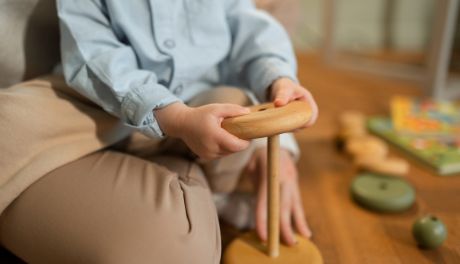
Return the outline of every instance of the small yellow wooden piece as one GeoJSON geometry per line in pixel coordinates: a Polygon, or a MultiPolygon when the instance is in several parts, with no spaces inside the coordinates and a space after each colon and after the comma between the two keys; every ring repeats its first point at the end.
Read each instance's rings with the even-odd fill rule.
{"type": "Polygon", "coordinates": [[[354,160],[354,164],[360,168],[373,172],[385,174],[397,176],[403,176],[408,173],[410,168],[409,163],[405,160],[400,158],[392,157],[386,157],[382,159],[377,159],[370,157],[358,157],[354,160]]]}
{"type": "Polygon", "coordinates": [[[356,157],[369,156],[375,157],[377,159],[381,159],[385,158],[388,154],[389,150],[388,145],[381,139],[374,136],[368,135],[358,137],[349,138],[345,144],[345,148],[348,153],[356,157]]]}

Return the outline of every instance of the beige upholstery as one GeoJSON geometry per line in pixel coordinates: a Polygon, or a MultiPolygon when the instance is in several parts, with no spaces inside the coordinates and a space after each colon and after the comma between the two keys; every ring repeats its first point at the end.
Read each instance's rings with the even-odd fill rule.
{"type": "MultiPolygon", "coordinates": [[[[0,0],[0,88],[5,88],[18,83],[24,80],[33,78],[50,72],[55,64],[59,61],[59,32],[55,7],[55,0],[0,0]]],[[[17,264],[24,263],[5,250],[0,247],[0,263],[6,263],[17,264]]]]}
{"type": "Polygon", "coordinates": [[[55,64],[59,61],[59,32],[55,4],[55,0],[0,0],[0,89],[50,72],[55,64]]]}

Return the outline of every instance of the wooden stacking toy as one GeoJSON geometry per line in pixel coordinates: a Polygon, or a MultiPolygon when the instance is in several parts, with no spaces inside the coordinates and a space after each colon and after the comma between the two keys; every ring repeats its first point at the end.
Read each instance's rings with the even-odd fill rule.
{"type": "Polygon", "coordinates": [[[339,116],[339,138],[343,143],[344,149],[353,159],[353,164],[365,173],[358,174],[352,182],[350,189],[353,200],[365,208],[375,211],[382,212],[401,212],[410,208],[415,201],[415,191],[411,184],[402,178],[393,176],[405,176],[409,171],[409,163],[403,159],[389,156],[389,149],[388,144],[378,137],[368,134],[366,128],[366,120],[364,114],[356,111],[346,111],[339,116]]]}
{"type": "Polygon", "coordinates": [[[346,111],[339,116],[339,125],[340,125],[338,134],[340,139],[343,143],[346,152],[352,156],[354,165],[363,170],[383,174],[398,176],[406,175],[409,171],[409,164],[406,160],[394,157],[389,157],[389,149],[388,144],[381,139],[367,133],[365,117],[362,113],[355,111],[346,111]]]}
{"type": "Polygon", "coordinates": [[[272,103],[264,104],[252,107],[250,113],[246,115],[225,119],[222,123],[222,127],[237,137],[248,140],[257,138],[268,137],[267,153],[268,157],[267,169],[268,175],[268,204],[267,208],[268,224],[268,241],[267,245],[262,244],[254,233],[248,233],[236,239],[228,246],[223,259],[225,264],[266,263],[305,263],[318,264],[322,263],[322,258],[320,252],[312,242],[297,235],[298,242],[295,246],[289,247],[280,244],[279,225],[280,212],[279,203],[279,134],[292,131],[305,125],[311,117],[311,110],[308,103],[300,101],[294,101],[282,107],[275,107],[272,103]]]}

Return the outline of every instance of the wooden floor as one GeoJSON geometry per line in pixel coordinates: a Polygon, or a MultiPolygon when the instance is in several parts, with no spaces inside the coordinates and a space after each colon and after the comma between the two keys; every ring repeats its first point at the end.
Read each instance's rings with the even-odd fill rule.
{"type": "MultiPolygon", "coordinates": [[[[411,160],[411,170],[408,179],[416,188],[417,195],[415,207],[401,214],[380,214],[363,210],[350,200],[349,185],[356,172],[348,158],[337,151],[334,144],[334,139],[337,129],[336,117],[343,111],[352,109],[359,110],[369,115],[388,114],[388,99],[395,94],[419,95],[422,91],[416,84],[402,81],[386,79],[327,67],[315,56],[299,55],[299,75],[301,81],[315,96],[320,108],[320,117],[315,127],[297,134],[302,153],[299,165],[302,194],[307,218],[314,233],[313,240],[322,252],[325,263],[419,263],[460,263],[460,176],[443,177],[434,175],[431,171],[415,161],[411,160]],[[448,227],[448,238],[444,245],[436,250],[420,250],[411,236],[411,225],[416,218],[427,213],[436,214],[448,227]]],[[[396,150],[392,150],[392,154],[408,158],[396,150]]]]}

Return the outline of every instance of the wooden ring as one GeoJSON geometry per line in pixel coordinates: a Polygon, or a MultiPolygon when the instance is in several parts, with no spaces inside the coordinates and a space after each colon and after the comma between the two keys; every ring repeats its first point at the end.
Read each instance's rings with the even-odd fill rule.
{"type": "Polygon", "coordinates": [[[370,173],[365,173],[357,176],[353,181],[350,188],[353,199],[359,204],[364,207],[375,211],[386,212],[401,212],[406,210],[412,206],[415,201],[415,191],[411,184],[403,179],[402,178],[370,173]]]}
{"type": "Polygon", "coordinates": [[[305,125],[310,119],[312,115],[311,109],[308,103],[303,101],[293,101],[282,107],[275,107],[273,103],[268,103],[250,107],[251,112],[249,114],[225,119],[222,123],[223,128],[232,134],[242,139],[250,139],[268,137],[292,131],[305,125]]]}

